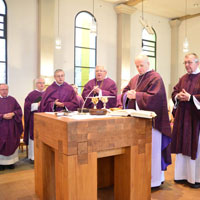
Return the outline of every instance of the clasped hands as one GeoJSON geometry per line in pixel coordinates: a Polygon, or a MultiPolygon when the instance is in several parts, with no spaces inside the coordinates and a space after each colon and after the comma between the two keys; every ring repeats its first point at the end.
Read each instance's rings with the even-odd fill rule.
{"type": "Polygon", "coordinates": [[[3,118],[6,119],[12,119],[14,117],[15,113],[13,112],[9,112],[11,113],[7,113],[3,115],[3,118]]]}
{"type": "Polygon", "coordinates": [[[95,94],[99,94],[100,90],[101,89],[97,86],[94,86],[93,89],[93,93],[95,94]]]}
{"type": "Polygon", "coordinates": [[[177,99],[180,101],[189,101],[191,96],[188,92],[185,91],[185,89],[181,89],[183,90],[177,94],[177,99]]]}
{"type": "Polygon", "coordinates": [[[58,107],[64,107],[64,103],[59,102],[59,99],[56,99],[54,103],[54,105],[56,105],[58,107]]]}
{"type": "Polygon", "coordinates": [[[136,91],[134,90],[129,90],[127,93],[127,97],[130,99],[136,99],[136,91]]]}

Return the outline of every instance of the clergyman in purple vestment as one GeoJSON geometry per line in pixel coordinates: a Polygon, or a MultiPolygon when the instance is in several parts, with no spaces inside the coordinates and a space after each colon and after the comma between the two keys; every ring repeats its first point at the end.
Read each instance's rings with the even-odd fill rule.
{"type": "Polygon", "coordinates": [[[0,84],[0,170],[4,170],[6,165],[10,169],[14,168],[14,162],[15,164],[18,160],[18,148],[20,141],[20,137],[23,131],[22,120],[22,111],[20,106],[14,97],[10,96],[8,96],[8,85],[6,84],[0,84]]]}
{"type": "MultiPolygon", "coordinates": [[[[106,108],[111,108],[116,107],[117,97],[117,88],[116,84],[112,79],[108,78],[106,78],[107,72],[107,70],[102,66],[96,66],[95,71],[95,78],[89,81],[84,87],[84,89],[82,93],[82,96],[85,102],[85,108],[93,108],[94,106],[94,105],[89,97],[100,96],[111,96],[114,98],[108,98],[108,102],[106,104],[106,108]]],[[[98,109],[103,108],[103,104],[100,100],[97,105],[97,107],[98,109]]]]}
{"type": "Polygon", "coordinates": [[[81,97],[83,96],[79,96],[78,92],[78,88],[75,84],[71,84],[71,85],[73,88],[76,94],[79,106],[79,108],[82,108],[82,106],[84,102],[83,98],[81,97]]]}
{"type": "Polygon", "coordinates": [[[45,85],[45,80],[42,78],[38,78],[36,79],[35,80],[35,85],[36,89],[29,93],[27,97],[25,98],[24,109],[24,124],[25,128],[24,133],[24,141],[26,145],[30,145],[28,147],[28,157],[29,159],[34,160],[34,136],[33,129],[34,131],[33,125],[34,127],[33,119],[35,111],[36,112],[38,112],[38,108],[41,100],[42,99],[42,95],[44,91],[45,85]]]}
{"type": "Polygon", "coordinates": [[[67,110],[72,111],[76,111],[79,105],[78,106],[78,101],[74,90],[71,85],[67,84],[69,83],[64,82],[65,78],[65,74],[63,70],[61,69],[57,69],[54,73],[55,82],[48,87],[44,93],[39,107],[39,111],[42,112],[49,112],[67,110]]]}
{"type": "Polygon", "coordinates": [[[150,64],[147,56],[140,54],[135,58],[135,64],[139,74],[133,77],[130,81],[128,85],[124,88],[122,96],[123,105],[127,108],[139,110],[143,110],[154,111],[157,115],[153,124],[152,135],[152,167],[151,174],[152,172],[151,181],[151,187],[159,187],[164,180],[164,170],[166,170],[168,165],[171,164],[171,148],[170,144],[171,140],[171,130],[169,120],[166,95],[164,84],[161,77],[158,73],[153,70],[149,70],[150,64]]]}
{"type": "Polygon", "coordinates": [[[172,95],[172,99],[175,105],[174,109],[175,113],[174,125],[172,135],[172,153],[176,153],[175,170],[175,182],[179,183],[188,182],[192,188],[200,188],[200,141],[199,137],[200,131],[200,117],[199,113],[200,107],[200,79],[199,60],[198,56],[194,53],[190,53],[185,56],[184,63],[187,73],[181,77],[179,81],[175,86],[172,95]]]}

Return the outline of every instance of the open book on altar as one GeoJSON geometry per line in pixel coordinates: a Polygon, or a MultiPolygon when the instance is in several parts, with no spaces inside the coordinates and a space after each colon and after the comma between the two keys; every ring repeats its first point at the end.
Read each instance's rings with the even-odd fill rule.
{"type": "Polygon", "coordinates": [[[120,109],[122,110],[117,110],[109,112],[107,115],[116,116],[131,116],[145,118],[152,118],[156,117],[156,113],[152,111],[139,110],[131,109],[120,109]]]}

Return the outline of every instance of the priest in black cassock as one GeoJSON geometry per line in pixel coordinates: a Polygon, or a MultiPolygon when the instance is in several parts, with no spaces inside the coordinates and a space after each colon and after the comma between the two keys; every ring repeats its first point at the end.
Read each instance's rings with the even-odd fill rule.
{"type": "Polygon", "coordinates": [[[25,99],[24,108],[24,124],[25,128],[24,133],[24,141],[27,146],[28,144],[28,158],[33,161],[34,159],[34,136],[33,129],[34,131],[33,125],[33,121],[34,113],[37,112],[38,112],[38,108],[40,104],[41,98],[42,100],[42,95],[44,92],[45,84],[45,80],[42,78],[38,78],[36,79],[35,80],[35,85],[36,89],[29,93],[25,99]]]}
{"type": "Polygon", "coordinates": [[[0,170],[4,170],[7,166],[9,169],[13,169],[15,167],[14,164],[19,160],[18,157],[18,148],[20,141],[20,137],[23,131],[22,120],[22,111],[20,106],[14,97],[8,95],[8,85],[6,84],[0,84],[0,170]]]}
{"type": "Polygon", "coordinates": [[[61,69],[57,69],[54,73],[54,75],[55,81],[47,88],[42,97],[42,99],[39,107],[39,111],[42,112],[49,112],[67,110],[72,111],[76,111],[79,106],[75,91],[74,90],[72,87],[72,86],[65,82],[65,74],[63,70],[61,69]]]}
{"type": "Polygon", "coordinates": [[[147,56],[141,54],[135,58],[135,64],[139,74],[133,77],[130,81],[128,85],[123,89],[122,99],[124,107],[130,109],[143,110],[154,111],[157,115],[153,124],[152,133],[152,152],[151,183],[151,187],[157,187],[161,185],[164,180],[164,172],[171,163],[171,151],[170,147],[171,137],[171,131],[168,114],[167,102],[165,89],[163,81],[160,75],[155,71],[150,69],[150,64],[147,56]]]}
{"type": "Polygon", "coordinates": [[[175,114],[174,125],[172,135],[172,153],[176,153],[175,170],[175,182],[180,183],[187,183],[193,188],[200,188],[200,141],[199,137],[200,131],[200,112],[199,114],[200,106],[200,79],[199,60],[198,56],[194,53],[190,53],[185,56],[184,63],[187,73],[181,77],[178,83],[174,88],[172,95],[172,99],[175,105],[173,114],[175,114]]]}
{"type": "MultiPolygon", "coordinates": [[[[116,107],[117,99],[117,87],[115,82],[111,79],[107,77],[107,70],[103,67],[105,66],[96,66],[95,71],[95,78],[89,81],[85,84],[83,92],[82,91],[82,96],[85,101],[85,108],[93,108],[94,106],[94,105],[91,100],[91,98],[86,99],[88,96],[89,94],[89,97],[100,96],[111,96],[114,98],[108,98],[108,102],[106,104],[106,108],[111,108],[116,107]]],[[[103,104],[100,100],[97,105],[97,107],[98,109],[103,108],[103,104]]]]}

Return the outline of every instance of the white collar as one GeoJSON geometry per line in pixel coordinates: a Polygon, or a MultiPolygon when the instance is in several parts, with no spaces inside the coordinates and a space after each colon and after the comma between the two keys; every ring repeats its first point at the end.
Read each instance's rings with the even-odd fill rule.
{"type": "Polygon", "coordinates": [[[0,95],[0,98],[6,98],[9,96],[3,97],[0,95]]]}
{"type": "Polygon", "coordinates": [[[139,73],[139,76],[142,76],[146,74],[147,72],[152,71],[152,69],[148,69],[145,73],[140,75],[139,73]]]}
{"type": "Polygon", "coordinates": [[[200,69],[198,68],[193,72],[190,74],[198,74],[200,71],[200,69]]]}
{"type": "Polygon", "coordinates": [[[44,90],[40,91],[36,88],[35,90],[39,92],[44,92],[44,90]]]}
{"type": "Polygon", "coordinates": [[[55,83],[59,86],[63,85],[65,83],[61,84],[58,84],[55,80],[55,83]]]}

